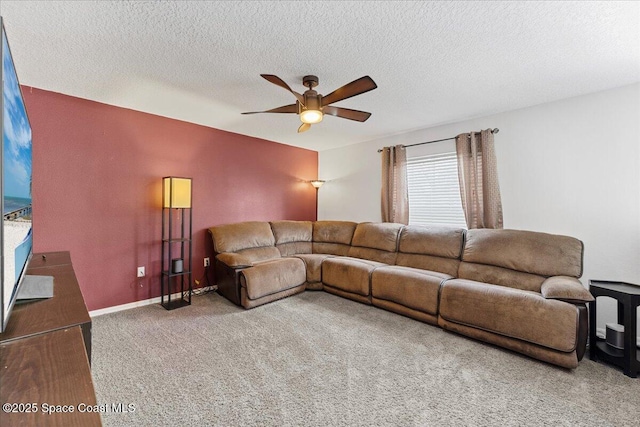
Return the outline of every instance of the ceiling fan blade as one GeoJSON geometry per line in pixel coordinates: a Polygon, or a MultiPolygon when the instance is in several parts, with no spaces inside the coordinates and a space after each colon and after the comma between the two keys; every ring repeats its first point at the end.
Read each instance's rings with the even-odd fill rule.
{"type": "Polygon", "coordinates": [[[355,121],[362,122],[366,121],[372,114],[367,112],[362,111],[332,106],[324,106],[322,112],[326,114],[355,121]]]}
{"type": "Polygon", "coordinates": [[[291,105],[287,105],[264,111],[246,112],[241,113],[241,114],[245,114],[270,113],[297,113],[298,109],[297,104],[289,104],[291,105]]]}
{"type": "Polygon", "coordinates": [[[378,87],[376,84],[369,76],[364,76],[339,88],[322,98],[322,105],[324,106],[349,98],[372,90],[378,87]]]}
{"type": "Polygon", "coordinates": [[[310,129],[311,125],[307,123],[303,123],[298,129],[298,133],[301,133],[306,131],[310,129]]]}
{"type": "Polygon", "coordinates": [[[262,77],[268,81],[287,90],[293,94],[302,105],[304,105],[304,97],[296,91],[292,90],[288,84],[278,77],[274,75],[266,74],[261,74],[261,78],[262,77]]]}

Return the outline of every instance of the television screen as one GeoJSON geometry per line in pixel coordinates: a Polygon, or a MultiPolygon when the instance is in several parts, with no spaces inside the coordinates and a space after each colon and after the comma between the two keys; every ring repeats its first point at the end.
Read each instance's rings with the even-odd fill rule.
{"type": "Polygon", "coordinates": [[[1,269],[2,290],[1,295],[2,300],[2,331],[5,330],[9,315],[17,296],[18,289],[23,277],[32,252],[32,223],[31,219],[32,209],[31,191],[32,171],[32,140],[31,129],[2,19],[0,17],[0,26],[2,30],[1,54],[2,58],[2,99],[2,151],[1,198],[3,217],[0,235],[2,242],[2,258],[1,269]]]}

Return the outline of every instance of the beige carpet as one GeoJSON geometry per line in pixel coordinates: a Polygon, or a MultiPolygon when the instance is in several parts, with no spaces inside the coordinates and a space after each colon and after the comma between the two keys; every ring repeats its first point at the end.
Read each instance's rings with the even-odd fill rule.
{"type": "Polygon", "coordinates": [[[193,297],[193,306],[167,311],[157,305],[96,317],[93,323],[93,375],[99,403],[134,403],[136,412],[102,414],[105,426],[388,426],[404,425],[427,426],[467,425],[472,426],[623,426],[640,425],[640,379],[630,379],[614,368],[585,359],[575,371],[564,370],[391,313],[322,292],[308,292],[248,311],[238,308],[214,293],[193,297]]]}

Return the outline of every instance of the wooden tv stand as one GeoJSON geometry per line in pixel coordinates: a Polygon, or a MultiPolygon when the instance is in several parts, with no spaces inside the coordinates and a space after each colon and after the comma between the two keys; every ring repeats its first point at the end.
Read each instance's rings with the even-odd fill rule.
{"type": "Polygon", "coordinates": [[[101,426],[101,421],[99,412],[89,412],[97,403],[90,370],[91,350],[91,321],[74,272],[69,252],[53,252],[42,254],[34,254],[27,270],[27,275],[54,276],[54,296],[49,299],[15,305],[4,333],[0,334],[0,402],[3,406],[0,412],[0,425],[101,426]],[[47,414],[42,411],[57,411],[61,412],[47,414]]]}

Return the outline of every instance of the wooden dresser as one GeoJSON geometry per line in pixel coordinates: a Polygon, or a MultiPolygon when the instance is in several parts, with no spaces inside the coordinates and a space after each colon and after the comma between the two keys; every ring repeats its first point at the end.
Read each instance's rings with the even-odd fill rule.
{"type": "Polygon", "coordinates": [[[93,411],[97,404],[90,370],[91,350],[91,321],[74,272],[69,252],[53,252],[42,254],[34,254],[27,271],[28,275],[54,276],[54,294],[52,298],[14,306],[5,332],[0,335],[0,402],[3,406],[0,412],[0,426],[101,426],[100,413],[93,411]]]}

